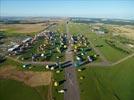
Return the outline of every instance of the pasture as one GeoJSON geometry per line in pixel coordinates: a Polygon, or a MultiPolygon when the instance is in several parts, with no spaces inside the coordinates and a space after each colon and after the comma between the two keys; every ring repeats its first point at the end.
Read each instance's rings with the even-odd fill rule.
{"type": "Polygon", "coordinates": [[[48,92],[47,94],[48,90],[48,86],[44,86],[34,87],[35,88],[29,87],[30,86],[24,84],[21,82],[20,82],[13,80],[7,80],[1,79],[0,82],[0,96],[1,100],[25,100],[23,99],[27,100],[31,100],[29,99],[36,100],[48,100],[47,96],[48,92]]]}
{"type": "MultiPolygon", "coordinates": [[[[121,51],[107,44],[105,40],[109,38],[113,38],[111,34],[112,33],[102,35],[96,34],[97,33],[91,31],[92,29],[90,24],[78,23],[70,23],[69,26],[69,30],[72,34],[76,34],[81,33],[85,35],[89,40],[90,41],[92,42],[96,49],[97,49],[101,52],[103,56],[105,56],[108,61],[110,62],[114,62],[121,59],[122,58],[128,55],[128,54],[121,51]]],[[[116,40],[120,40],[120,38],[116,38],[116,40]]],[[[118,42],[116,45],[120,45],[118,42]]],[[[128,48],[126,45],[125,48],[128,48]]],[[[123,43],[122,44],[123,46],[123,43]]]]}
{"type": "Polygon", "coordinates": [[[88,99],[95,100],[133,100],[134,96],[133,97],[134,87],[133,88],[134,80],[134,76],[133,72],[134,68],[133,64],[134,60],[134,57],[133,57],[117,65],[110,67],[101,67],[97,66],[95,67],[89,66],[85,66],[86,69],[81,72],[78,72],[78,80],[79,80],[81,100],[90,100],[88,99]],[[80,80],[80,76],[82,76],[85,78],[82,80],[80,80]]]}

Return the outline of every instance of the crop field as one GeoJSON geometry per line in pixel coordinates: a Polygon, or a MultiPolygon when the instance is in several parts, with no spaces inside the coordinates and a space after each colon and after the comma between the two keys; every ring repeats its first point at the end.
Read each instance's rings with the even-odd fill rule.
{"type": "Polygon", "coordinates": [[[1,69],[0,72],[0,77],[10,79],[17,80],[21,82],[24,82],[25,84],[30,86],[33,87],[44,85],[49,85],[51,81],[52,73],[48,71],[44,72],[40,72],[26,71],[25,72],[16,70],[17,69],[12,68],[12,66],[6,66],[6,67],[1,69]]]}
{"type": "Polygon", "coordinates": [[[121,26],[117,25],[107,25],[106,27],[111,31],[117,34],[127,37],[131,39],[134,39],[134,26],[132,25],[121,26]]]}
{"type": "Polygon", "coordinates": [[[78,78],[79,80],[81,100],[90,100],[88,99],[95,100],[133,100],[134,96],[133,95],[134,88],[133,87],[134,82],[133,73],[134,68],[133,64],[134,60],[134,57],[125,61],[120,64],[107,68],[109,67],[99,67],[85,66],[86,69],[81,72],[78,72],[78,78]],[[82,81],[80,78],[82,75],[84,78],[82,81]]]}
{"type": "Polygon", "coordinates": [[[48,26],[44,23],[40,23],[42,24],[0,24],[0,31],[4,31],[8,33],[21,33],[19,34],[23,33],[26,34],[35,33],[40,31],[46,28],[48,26]]]}

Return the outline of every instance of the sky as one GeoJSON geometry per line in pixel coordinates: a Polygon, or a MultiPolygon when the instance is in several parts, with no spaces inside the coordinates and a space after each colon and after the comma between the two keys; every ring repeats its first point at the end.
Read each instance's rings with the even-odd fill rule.
{"type": "Polygon", "coordinates": [[[111,18],[130,19],[134,19],[134,0],[0,0],[0,16],[34,16],[41,17],[46,16],[68,17],[77,17],[102,18],[111,18]]]}

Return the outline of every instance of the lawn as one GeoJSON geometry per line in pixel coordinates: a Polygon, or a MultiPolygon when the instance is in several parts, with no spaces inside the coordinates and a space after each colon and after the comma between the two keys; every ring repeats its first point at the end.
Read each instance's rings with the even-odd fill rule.
{"type": "Polygon", "coordinates": [[[78,72],[78,79],[81,75],[82,76],[86,77],[82,80],[79,79],[81,100],[133,100],[134,98],[134,94],[133,96],[134,90],[134,86],[133,88],[134,80],[134,76],[133,72],[134,68],[133,64],[134,60],[134,57],[127,60],[122,63],[115,66],[109,67],[96,67],[86,66],[86,69],[84,71],[80,72],[78,72]]]}
{"type": "Polygon", "coordinates": [[[22,83],[17,81],[11,80],[7,80],[1,79],[0,82],[0,99],[3,100],[47,100],[47,95],[48,87],[46,86],[38,87],[34,88],[28,87],[30,86],[25,85],[22,83]]]}

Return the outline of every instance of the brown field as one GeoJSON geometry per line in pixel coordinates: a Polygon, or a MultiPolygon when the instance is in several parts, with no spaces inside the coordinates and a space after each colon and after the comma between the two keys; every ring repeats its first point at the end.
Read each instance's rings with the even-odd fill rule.
{"type": "Polygon", "coordinates": [[[12,33],[29,33],[38,32],[46,28],[49,24],[45,23],[41,23],[37,24],[0,24],[0,31],[4,31],[12,33]]]}
{"type": "Polygon", "coordinates": [[[109,25],[108,27],[112,32],[117,33],[123,36],[125,36],[131,39],[134,39],[134,26],[125,26],[113,25],[109,25]]]}
{"type": "Polygon", "coordinates": [[[44,85],[49,85],[51,82],[52,77],[52,73],[48,71],[46,72],[40,72],[26,71],[20,71],[18,70],[14,67],[10,66],[6,66],[6,67],[0,69],[0,78],[9,79],[11,79],[23,82],[28,85],[32,87],[44,85]]]}

